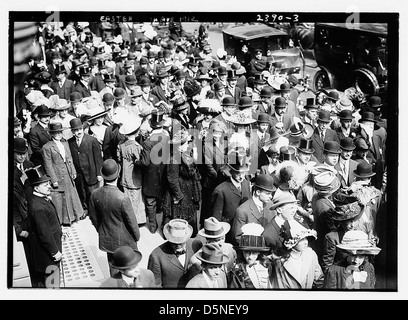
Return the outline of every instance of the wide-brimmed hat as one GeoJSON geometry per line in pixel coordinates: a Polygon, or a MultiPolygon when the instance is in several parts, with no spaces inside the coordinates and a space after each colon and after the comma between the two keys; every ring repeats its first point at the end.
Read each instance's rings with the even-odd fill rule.
{"type": "Polygon", "coordinates": [[[315,189],[315,190],[321,193],[328,194],[333,193],[339,189],[340,185],[340,181],[334,172],[330,171],[324,171],[314,176],[313,181],[313,185],[315,189]]]}
{"type": "Polygon", "coordinates": [[[90,122],[98,118],[106,116],[109,111],[110,110],[105,110],[101,107],[98,106],[98,107],[91,109],[90,112],[91,113],[89,119],[88,117],[87,121],[90,122]]]}
{"type": "Polygon", "coordinates": [[[309,139],[305,139],[301,138],[300,141],[299,146],[298,144],[297,150],[303,153],[312,154],[316,151],[315,150],[312,146],[313,146],[313,140],[309,139]]]}
{"type": "Polygon", "coordinates": [[[280,236],[284,239],[283,242],[284,246],[288,249],[292,249],[294,247],[304,238],[308,238],[309,241],[317,239],[317,232],[313,229],[307,229],[297,221],[294,219],[289,220],[285,220],[281,228],[280,232],[280,236]]]}
{"type": "Polygon", "coordinates": [[[15,138],[14,139],[14,152],[21,153],[26,153],[28,150],[28,144],[26,139],[17,137],[15,138]]]}
{"type": "Polygon", "coordinates": [[[44,182],[49,181],[52,179],[47,175],[46,175],[44,170],[42,166],[40,165],[38,165],[38,166],[27,169],[25,172],[29,181],[32,186],[43,183],[44,182]]]}
{"type": "Polygon", "coordinates": [[[139,129],[141,125],[142,119],[138,116],[136,117],[132,117],[127,119],[122,125],[119,130],[119,133],[126,135],[133,133],[139,129]]]}
{"type": "Polygon", "coordinates": [[[356,148],[354,144],[353,139],[349,137],[345,137],[340,140],[340,148],[343,150],[348,151],[352,151],[356,148]]]}
{"type": "Polygon", "coordinates": [[[234,248],[243,251],[254,251],[265,252],[270,250],[270,247],[267,247],[265,243],[265,239],[262,235],[264,228],[260,224],[254,223],[247,223],[241,227],[242,234],[240,238],[238,246],[234,248]]]}
{"type": "Polygon", "coordinates": [[[215,99],[205,99],[201,100],[197,108],[197,111],[203,114],[218,114],[222,112],[222,108],[219,101],[215,99]]]}
{"type": "Polygon", "coordinates": [[[121,169],[121,165],[117,163],[114,159],[108,159],[103,162],[103,163],[100,170],[100,174],[105,180],[110,181],[114,180],[119,176],[121,169]]]}
{"type": "Polygon", "coordinates": [[[256,177],[255,181],[254,186],[255,187],[271,192],[276,191],[276,188],[274,184],[274,180],[272,176],[269,174],[260,174],[256,177]]]}
{"type": "Polygon", "coordinates": [[[326,110],[321,110],[318,112],[318,116],[317,121],[320,121],[328,123],[332,121],[331,117],[330,116],[330,112],[326,110]]]}
{"type": "Polygon", "coordinates": [[[358,198],[353,195],[349,195],[342,192],[338,192],[333,198],[333,202],[336,208],[331,213],[333,220],[338,221],[345,221],[353,219],[358,219],[362,215],[364,211],[364,206],[359,203],[358,198]]]}
{"type": "Polygon", "coordinates": [[[250,117],[242,111],[238,111],[240,112],[237,112],[228,117],[227,120],[228,121],[237,125],[248,125],[256,122],[257,120],[250,117]]]}
{"type": "Polygon", "coordinates": [[[193,232],[193,229],[191,225],[189,225],[187,221],[183,219],[172,219],[174,220],[170,220],[167,224],[166,223],[163,229],[163,233],[166,239],[170,242],[176,244],[182,244],[186,242],[191,236],[193,232]]]}
{"type": "Polygon", "coordinates": [[[336,245],[336,247],[343,250],[355,255],[359,254],[376,255],[382,250],[376,246],[374,239],[369,239],[369,236],[364,231],[358,230],[350,230],[345,233],[341,242],[341,243],[336,245]]]}
{"type": "Polygon", "coordinates": [[[231,228],[230,224],[226,222],[222,222],[218,221],[215,217],[211,217],[209,218],[204,220],[204,227],[200,230],[198,231],[198,235],[203,236],[201,237],[213,239],[221,237],[227,234],[231,228]]]}
{"type": "Polygon", "coordinates": [[[230,258],[225,254],[223,252],[220,245],[217,243],[205,243],[202,248],[201,251],[197,252],[196,255],[197,259],[208,264],[217,265],[221,265],[229,262],[230,258]]]}
{"type": "Polygon", "coordinates": [[[323,152],[325,153],[340,154],[341,152],[340,146],[338,142],[336,141],[328,141],[324,143],[323,152]]]}
{"type": "Polygon", "coordinates": [[[178,112],[186,109],[189,108],[189,104],[188,104],[186,99],[185,99],[184,95],[178,95],[174,97],[171,100],[173,106],[173,110],[178,112]]]}
{"type": "Polygon", "coordinates": [[[49,128],[46,129],[47,131],[51,133],[56,132],[61,132],[69,128],[63,127],[62,123],[58,122],[54,122],[49,124],[49,128]]]}
{"type": "Polygon", "coordinates": [[[155,128],[161,126],[165,123],[164,117],[164,113],[163,111],[154,109],[151,114],[151,118],[149,119],[149,123],[152,128],[155,128]]]}
{"type": "Polygon", "coordinates": [[[210,81],[213,79],[207,74],[209,73],[203,73],[205,74],[201,74],[195,79],[198,81],[205,80],[210,81]]]}
{"type": "Polygon", "coordinates": [[[375,116],[373,112],[369,111],[364,111],[360,119],[359,120],[360,123],[364,121],[368,121],[376,123],[378,121],[375,118],[375,116]]]}
{"type": "Polygon", "coordinates": [[[249,171],[249,161],[251,160],[251,156],[248,156],[244,150],[239,150],[241,149],[235,150],[233,149],[228,153],[227,158],[227,163],[228,167],[237,172],[245,172],[249,171]]]}
{"type": "Polygon", "coordinates": [[[292,192],[282,192],[273,197],[272,203],[273,203],[270,209],[273,210],[285,204],[292,203],[297,203],[298,201],[294,195],[293,196],[292,192]]]}
{"type": "Polygon", "coordinates": [[[359,163],[356,168],[353,172],[356,177],[359,178],[370,178],[376,175],[376,173],[372,171],[372,165],[364,161],[360,163],[359,163]]]}
{"type": "Polygon", "coordinates": [[[131,247],[127,246],[122,246],[118,248],[113,252],[112,259],[109,263],[112,268],[123,270],[125,269],[129,269],[134,267],[141,261],[142,257],[142,256],[141,252],[133,250],[131,247]]]}
{"type": "Polygon", "coordinates": [[[315,98],[307,98],[306,101],[306,105],[303,107],[306,109],[318,109],[318,105],[315,102],[315,98]]]}
{"type": "Polygon", "coordinates": [[[54,110],[59,111],[66,110],[70,108],[70,105],[66,99],[58,99],[57,104],[54,109],[54,110]]]}
{"type": "Polygon", "coordinates": [[[351,110],[343,110],[338,113],[338,118],[341,120],[353,120],[354,118],[354,117],[351,110]]]}

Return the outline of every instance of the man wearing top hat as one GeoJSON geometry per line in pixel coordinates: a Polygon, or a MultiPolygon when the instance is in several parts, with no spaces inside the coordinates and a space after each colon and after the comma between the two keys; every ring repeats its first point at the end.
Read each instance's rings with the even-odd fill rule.
{"type": "Polygon", "coordinates": [[[89,66],[84,65],[80,67],[80,79],[78,83],[76,83],[74,91],[81,93],[81,94],[83,98],[92,96],[91,95],[91,90],[92,90],[89,83],[90,83],[91,77],[91,71],[89,66]]]}
{"type": "Polygon", "coordinates": [[[83,208],[84,208],[84,215],[79,219],[84,219],[87,214],[89,201],[92,191],[98,187],[100,182],[102,182],[102,177],[99,172],[103,162],[99,141],[95,138],[84,132],[83,125],[79,118],[75,118],[70,121],[70,129],[74,136],[68,140],[69,147],[71,151],[73,161],[77,174],[75,181],[75,185],[83,208]]]}
{"type": "Polygon", "coordinates": [[[32,153],[30,159],[33,163],[35,165],[43,164],[43,160],[41,151],[43,146],[49,141],[51,140],[51,136],[47,130],[49,125],[51,112],[49,112],[49,108],[44,105],[41,105],[36,108],[36,110],[38,117],[38,122],[35,126],[31,128],[28,136],[28,140],[31,148],[32,153]]]}
{"type": "Polygon", "coordinates": [[[335,131],[329,128],[331,120],[329,111],[324,110],[320,110],[318,114],[317,126],[314,130],[313,135],[310,137],[313,141],[313,147],[315,150],[314,156],[315,155],[319,162],[324,163],[324,158],[323,151],[325,142],[330,141],[335,141],[339,143],[338,137],[335,131]]]}
{"type": "Polygon", "coordinates": [[[297,147],[296,146],[297,151],[296,153],[295,160],[299,165],[299,166],[303,167],[306,171],[310,172],[315,165],[317,165],[318,162],[314,154],[315,151],[312,146],[312,140],[308,139],[301,138],[297,147]]]}
{"type": "Polygon", "coordinates": [[[219,65],[217,72],[217,77],[214,81],[212,88],[215,89],[214,85],[218,82],[222,83],[224,87],[227,87],[227,79],[228,73],[226,67],[220,66],[219,65]]]}
{"type": "Polygon", "coordinates": [[[103,96],[107,93],[109,93],[113,95],[114,90],[116,89],[116,79],[112,74],[108,73],[104,74],[102,76],[105,86],[102,90],[99,91],[99,95],[103,100],[103,96]]]}
{"type": "Polygon", "coordinates": [[[59,287],[59,281],[60,261],[62,258],[62,239],[63,233],[56,209],[50,197],[51,192],[50,177],[46,175],[41,166],[37,166],[27,170],[26,174],[33,189],[32,193],[28,200],[28,213],[32,229],[32,245],[31,250],[33,265],[33,272],[30,274],[33,287],[59,287]]]}
{"type": "Polygon", "coordinates": [[[357,168],[358,162],[352,159],[351,159],[355,146],[353,140],[349,137],[345,137],[340,140],[340,145],[341,153],[339,158],[339,162],[335,166],[336,170],[338,171],[340,176],[340,180],[342,188],[348,188],[355,179],[354,170],[357,168]]]}
{"type": "MultiPolygon", "coordinates": [[[[120,175],[121,167],[114,159],[109,159],[104,161],[100,169],[100,174],[104,180],[104,185],[92,191],[89,201],[89,213],[90,219],[98,234],[99,242],[99,249],[107,253],[108,262],[113,263],[113,253],[122,246],[128,246],[137,252],[138,248],[137,243],[140,238],[140,233],[137,220],[129,197],[117,188],[117,181],[120,175]]],[[[110,265],[110,272],[111,276],[119,272],[110,265]]]]}
{"type": "Polygon", "coordinates": [[[318,110],[319,109],[317,104],[315,103],[315,99],[313,98],[307,98],[306,101],[306,105],[304,105],[304,113],[301,117],[301,122],[311,124],[314,128],[317,126],[318,110]]]}
{"type": "Polygon", "coordinates": [[[58,64],[55,69],[56,79],[51,82],[50,87],[53,89],[54,93],[58,95],[61,99],[65,99],[68,100],[70,99],[70,95],[74,90],[74,84],[72,80],[67,79],[66,74],[67,76],[67,72],[63,64],[58,64]]]}
{"type": "Polygon", "coordinates": [[[125,74],[125,70],[124,66],[128,56],[128,52],[126,49],[122,49],[124,50],[121,50],[119,57],[120,60],[116,62],[115,69],[115,74],[116,76],[123,75],[125,74]]]}
{"type": "Polygon", "coordinates": [[[283,134],[289,131],[290,127],[293,123],[293,121],[292,117],[288,115],[286,111],[287,109],[287,103],[284,97],[276,97],[274,105],[275,111],[271,116],[271,126],[277,128],[279,133],[283,134]]]}
{"type": "Polygon", "coordinates": [[[274,180],[272,176],[268,174],[260,174],[256,177],[252,191],[252,196],[238,207],[236,211],[231,230],[234,242],[231,244],[238,245],[242,234],[241,227],[248,223],[256,223],[265,228],[268,223],[273,219],[276,214],[275,210],[271,210],[273,193],[277,189],[274,185],[274,180]]]}
{"type": "Polygon", "coordinates": [[[236,86],[238,77],[236,74],[237,73],[233,70],[228,70],[227,73],[227,86],[225,87],[225,91],[226,95],[229,95],[235,98],[235,103],[238,103],[241,97],[242,93],[240,88],[236,86]]]}

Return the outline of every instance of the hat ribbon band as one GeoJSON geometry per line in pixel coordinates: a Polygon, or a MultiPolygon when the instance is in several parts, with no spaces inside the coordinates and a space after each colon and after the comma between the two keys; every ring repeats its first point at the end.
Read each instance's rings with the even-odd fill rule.
{"type": "Polygon", "coordinates": [[[223,229],[222,225],[220,229],[214,231],[212,230],[205,229],[205,234],[208,235],[217,235],[222,234],[223,230],[224,232],[224,227],[223,229]]]}

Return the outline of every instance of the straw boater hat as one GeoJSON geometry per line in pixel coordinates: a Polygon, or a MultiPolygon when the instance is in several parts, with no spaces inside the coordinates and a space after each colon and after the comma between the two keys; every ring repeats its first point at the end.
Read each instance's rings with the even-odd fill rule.
{"type": "Polygon", "coordinates": [[[265,245],[265,240],[262,234],[264,230],[262,226],[256,223],[247,223],[241,227],[242,234],[239,241],[239,245],[234,248],[244,251],[268,252],[271,249],[265,245]]]}
{"type": "Polygon", "coordinates": [[[359,202],[357,197],[343,193],[344,192],[340,192],[333,197],[333,202],[336,210],[332,211],[332,216],[333,220],[338,221],[345,221],[353,219],[359,219],[364,212],[364,208],[359,202]]]}
{"type": "Polygon", "coordinates": [[[228,255],[224,254],[219,244],[217,243],[208,243],[203,245],[202,250],[196,253],[196,257],[201,261],[208,264],[217,265],[221,265],[229,262],[230,258],[229,259],[228,255]]]}
{"type": "Polygon", "coordinates": [[[382,249],[377,247],[374,240],[370,240],[368,235],[364,231],[358,230],[352,230],[346,232],[343,237],[341,243],[336,245],[336,247],[354,255],[360,254],[373,255],[377,255],[382,249]]]}
{"type": "Polygon", "coordinates": [[[293,219],[285,221],[281,228],[280,236],[284,239],[283,244],[287,249],[291,249],[297,245],[302,239],[307,238],[309,240],[313,240],[317,239],[317,232],[312,229],[308,229],[301,225],[300,223],[293,219]]]}
{"type": "Polygon", "coordinates": [[[124,135],[128,135],[134,133],[140,128],[142,120],[141,119],[138,115],[137,117],[132,117],[128,119],[122,125],[119,130],[119,134],[120,133],[124,135]]]}
{"type": "Polygon", "coordinates": [[[314,186],[315,190],[321,193],[325,194],[329,194],[333,193],[339,189],[340,185],[340,181],[336,175],[336,174],[331,171],[325,171],[323,172],[318,174],[313,178],[314,186]]]}
{"type": "Polygon", "coordinates": [[[172,220],[171,220],[165,225],[163,229],[163,233],[166,239],[170,242],[176,244],[182,244],[186,242],[191,236],[193,232],[193,229],[191,225],[189,225],[187,221],[183,219],[174,219],[172,220]]]}
{"type": "Polygon", "coordinates": [[[237,112],[228,117],[227,121],[228,121],[237,125],[248,125],[256,122],[257,120],[247,116],[244,112],[240,111],[237,112]]]}
{"type": "Polygon", "coordinates": [[[209,218],[204,220],[204,228],[198,231],[198,235],[199,235],[205,238],[210,238],[212,239],[221,237],[227,234],[229,231],[231,227],[229,223],[225,222],[219,222],[215,217],[211,217],[209,218]]]}
{"type": "Polygon", "coordinates": [[[140,262],[142,258],[142,254],[138,251],[134,251],[133,249],[128,246],[121,246],[115,250],[112,256],[112,261],[108,262],[112,268],[123,270],[128,269],[130,269],[134,267],[140,262]]]}

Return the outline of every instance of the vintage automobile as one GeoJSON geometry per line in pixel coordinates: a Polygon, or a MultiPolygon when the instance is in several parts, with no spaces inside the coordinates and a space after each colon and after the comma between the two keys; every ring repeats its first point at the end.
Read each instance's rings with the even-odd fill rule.
{"type": "Polygon", "coordinates": [[[256,23],[247,25],[230,27],[223,30],[223,35],[224,47],[228,55],[235,56],[237,61],[247,67],[250,61],[255,55],[254,49],[261,48],[264,54],[270,62],[276,61],[280,62],[278,70],[273,70],[272,63],[270,70],[275,74],[279,74],[283,76],[291,74],[295,75],[299,80],[304,78],[305,61],[301,50],[291,44],[291,40],[287,32],[262,23],[256,23]]]}
{"type": "Polygon", "coordinates": [[[346,88],[353,87],[367,96],[374,95],[381,95],[385,100],[387,89],[387,24],[377,23],[361,23],[351,26],[344,23],[315,23],[314,48],[314,56],[317,64],[320,69],[315,74],[313,81],[313,86],[315,90],[327,87],[336,88],[340,90],[345,90],[346,88]]]}

